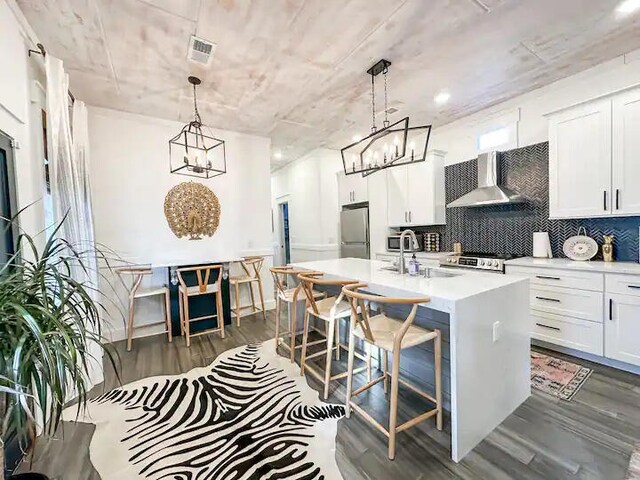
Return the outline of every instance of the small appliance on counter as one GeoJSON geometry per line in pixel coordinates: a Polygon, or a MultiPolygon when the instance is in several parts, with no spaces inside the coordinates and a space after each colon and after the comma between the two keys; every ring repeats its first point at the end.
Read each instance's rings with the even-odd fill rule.
{"type": "MultiPolygon", "coordinates": [[[[422,234],[417,233],[415,234],[418,245],[417,249],[413,244],[410,236],[406,236],[404,239],[404,251],[408,253],[422,251],[424,243],[423,236],[422,234]]],[[[400,252],[400,234],[395,234],[387,236],[387,251],[392,252],[400,252]]]]}
{"type": "Polygon", "coordinates": [[[424,243],[423,241],[424,247],[424,252],[440,252],[440,233],[424,233],[423,235],[424,243]]]}

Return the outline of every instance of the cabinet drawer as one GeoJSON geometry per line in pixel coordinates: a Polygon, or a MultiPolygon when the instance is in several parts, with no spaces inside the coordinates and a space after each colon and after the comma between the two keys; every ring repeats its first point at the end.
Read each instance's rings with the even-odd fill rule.
{"type": "Polygon", "coordinates": [[[595,292],[584,290],[570,290],[565,288],[553,287],[541,287],[532,285],[530,289],[530,303],[531,309],[550,313],[558,315],[566,316],[603,323],[603,293],[595,292]]]}
{"type": "Polygon", "coordinates": [[[636,275],[608,274],[605,276],[606,292],[609,293],[623,294],[627,295],[640,296],[640,276],[636,275]]]}
{"type": "Polygon", "coordinates": [[[604,275],[600,273],[574,271],[572,270],[562,270],[542,268],[536,268],[516,266],[509,266],[506,273],[530,277],[531,286],[541,286],[545,287],[549,286],[602,292],[604,287],[604,275]]]}
{"type": "Polygon", "coordinates": [[[600,323],[593,322],[544,312],[532,311],[531,314],[534,324],[533,326],[532,337],[536,339],[580,351],[602,356],[604,352],[604,326],[600,323]]]}

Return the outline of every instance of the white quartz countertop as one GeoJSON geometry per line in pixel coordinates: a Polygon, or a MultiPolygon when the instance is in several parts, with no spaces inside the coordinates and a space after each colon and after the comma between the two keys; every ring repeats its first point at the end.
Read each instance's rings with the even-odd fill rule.
{"type": "MultiPolygon", "coordinates": [[[[415,252],[416,257],[419,258],[434,259],[438,260],[447,256],[452,255],[452,252],[427,252],[422,251],[418,252],[415,252]]],[[[376,253],[379,255],[392,256],[399,257],[399,252],[381,251],[376,253]]],[[[413,252],[405,252],[405,256],[411,257],[413,254],[413,252]]]]}
{"type": "Polygon", "coordinates": [[[357,280],[368,284],[368,289],[374,293],[385,295],[405,297],[424,295],[431,298],[430,307],[438,310],[449,311],[453,304],[457,301],[513,284],[528,281],[525,277],[495,273],[472,272],[461,269],[431,268],[432,271],[450,273],[456,275],[451,277],[441,277],[427,278],[420,276],[401,275],[381,268],[387,266],[389,262],[350,258],[295,263],[294,266],[311,270],[320,271],[330,276],[357,280]]]}
{"type": "Polygon", "coordinates": [[[640,263],[634,262],[615,262],[593,261],[575,261],[564,258],[542,258],[524,257],[511,260],[505,262],[507,266],[518,266],[544,268],[567,269],[581,271],[618,274],[635,274],[640,275],[640,263]]]}

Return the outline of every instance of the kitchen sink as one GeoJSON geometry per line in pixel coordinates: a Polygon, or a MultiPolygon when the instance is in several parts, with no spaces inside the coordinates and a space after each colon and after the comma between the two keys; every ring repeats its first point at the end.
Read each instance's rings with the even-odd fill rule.
{"type": "MultiPolygon", "coordinates": [[[[455,277],[460,275],[460,273],[454,273],[441,270],[443,269],[435,268],[421,267],[419,275],[416,277],[431,278],[448,278],[455,277]]],[[[398,265],[393,264],[381,267],[380,270],[387,271],[400,274],[399,273],[398,265]]],[[[409,275],[407,272],[405,275],[409,275]]]]}

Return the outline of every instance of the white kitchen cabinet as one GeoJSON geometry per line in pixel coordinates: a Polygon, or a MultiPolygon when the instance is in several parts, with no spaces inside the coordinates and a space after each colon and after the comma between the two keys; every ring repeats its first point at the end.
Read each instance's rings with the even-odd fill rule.
{"type": "Polygon", "coordinates": [[[607,216],[611,216],[611,162],[612,130],[611,100],[607,98],[572,107],[550,116],[549,121],[549,205],[551,218],[577,218],[607,216]]]}
{"type": "Polygon", "coordinates": [[[612,119],[613,123],[612,187],[612,212],[617,215],[640,215],[640,188],[638,188],[640,181],[640,88],[616,95],[613,99],[612,119]]]}
{"type": "Polygon", "coordinates": [[[640,366],[640,296],[613,294],[608,294],[607,299],[608,317],[605,321],[605,356],[609,358],[640,366]]]}
{"type": "Polygon", "coordinates": [[[549,202],[551,218],[575,218],[629,216],[640,215],[640,189],[636,188],[640,181],[640,130],[640,87],[617,93],[554,113],[549,115],[549,202]]]}
{"type": "Polygon", "coordinates": [[[387,218],[389,227],[437,225],[445,223],[444,161],[444,156],[442,152],[432,151],[427,154],[426,161],[399,167],[392,167],[387,170],[387,218]]]}
{"type": "Polygon", "coordinates": [[[368,190],[367,179],[360,174],[355,174],[347,175],[343,172],[338,172],[338,181],[340,206],[364,202],[368,201],[368,190]]]}
{"type": "Polygon", "coordinates": [[[408,215],[408,187],[407,166],[389,168],[386,172],[387,178],[387,218],[389,226],[404,226],[409,224],[408,215]]]}

